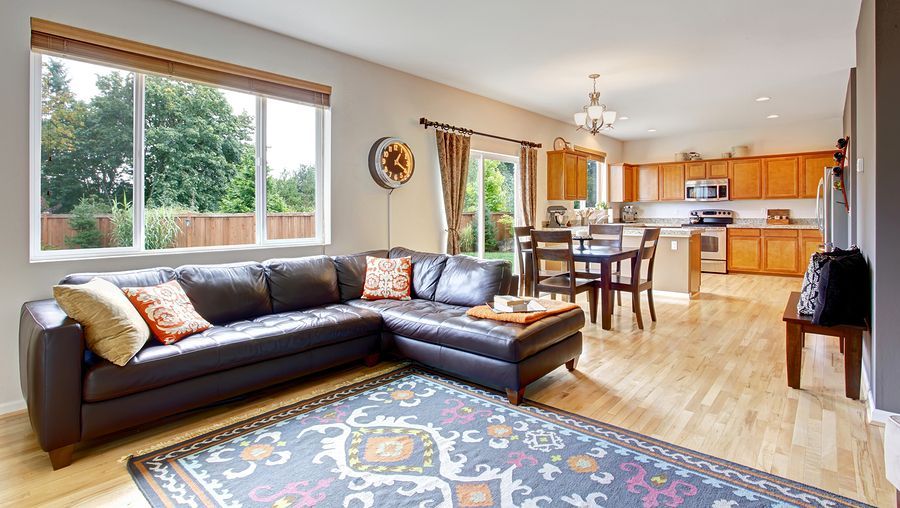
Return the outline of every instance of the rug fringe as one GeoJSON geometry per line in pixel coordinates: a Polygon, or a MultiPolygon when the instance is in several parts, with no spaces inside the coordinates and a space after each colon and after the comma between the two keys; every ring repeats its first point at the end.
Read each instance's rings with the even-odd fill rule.
{"type": "Polygon", "coordinates": [[[153,452],[164,448],[228,426],[254,417],[267,412],[326,394],[333,391],[407,367],[412,362],[404,361],[382,369],[362,375],[340,383],[330,385],[326,388],[321,388],[305,394],[305,395],[277,401],[271,403],[240,414],[194,430],[184,432],[178,435],[133,452],[118,459],[117,463],[127,463],[131,458],[153,452]]]}

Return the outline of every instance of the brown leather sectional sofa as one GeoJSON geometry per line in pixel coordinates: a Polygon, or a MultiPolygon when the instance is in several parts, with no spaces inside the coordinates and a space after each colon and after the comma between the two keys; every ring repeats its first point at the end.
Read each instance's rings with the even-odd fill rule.
{"type": "Polygon", "coordinates": [[[579,308],[526,326],[465,317],[466,309],[492,299],[494,295],[515,292],[509,263],[396,249],[345,256],[321,256],[221,265],[191,265],[111,273],[86,273],[67,276],[60,283],[79,284],[98,276],[121,286],[150,286],[177,279],[199,312],[215,326],[168,346],[152,340],[126,365],[120,368],[86,350],[80,324],[67,317],[52,299],[23,304],[19,335],[21,385],[34,431],[55,468],[68,466],[76,443],[352,361],[364,360],[368,366],[377,363],[382,352],[393,352],[431,367],[506,391],[511,403],[520,403],[526,385],[565,363],[572,370],[582,350],[583,313],[579,308]],[[382,257],[413,257],[412,300],[361,300],[366,254],[382,257]]]}

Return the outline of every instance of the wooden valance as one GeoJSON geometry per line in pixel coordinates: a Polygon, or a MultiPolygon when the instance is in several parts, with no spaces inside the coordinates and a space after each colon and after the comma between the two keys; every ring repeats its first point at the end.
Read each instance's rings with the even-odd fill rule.
{"type": "Polygon", "coordinates": [[[31,18],[31,47],[33,51],[77,58],[143,72],[199,82],[312,105],[326,107],[330,105],[331,86],[325,85],[197,56],[36,18],[31,18]]]}

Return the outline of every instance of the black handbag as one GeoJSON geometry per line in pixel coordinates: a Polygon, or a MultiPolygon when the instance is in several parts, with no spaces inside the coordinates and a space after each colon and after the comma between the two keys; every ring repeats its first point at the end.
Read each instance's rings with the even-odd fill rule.
{"type": "Polygon", "coordinates": [[[828,254],[821,266],[815,309],[812,320],[813,324],[824,326],[847,325],[866,326],[869,314],[870,295],[870,276],[867,261],[857,247],[846,251],[838,249],[828,254]]]}

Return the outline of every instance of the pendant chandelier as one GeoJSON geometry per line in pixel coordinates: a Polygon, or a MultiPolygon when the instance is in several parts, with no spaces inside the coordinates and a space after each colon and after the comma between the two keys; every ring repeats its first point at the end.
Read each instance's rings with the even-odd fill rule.
{"type": "Polygon", "coordinates": [[[612,129],[617,116],[616,111],[608,110],[606,104],[600,104],[599,100],[600,94],[597,90],[596,81],[600,74],[592,74],[587,77],[593,80],[593,90],[589,95],[590,103],[582,108],[582,111],[574,114],[574,120],[577,130],[586,130],[595,135],[603,130],[612,129]]]}

